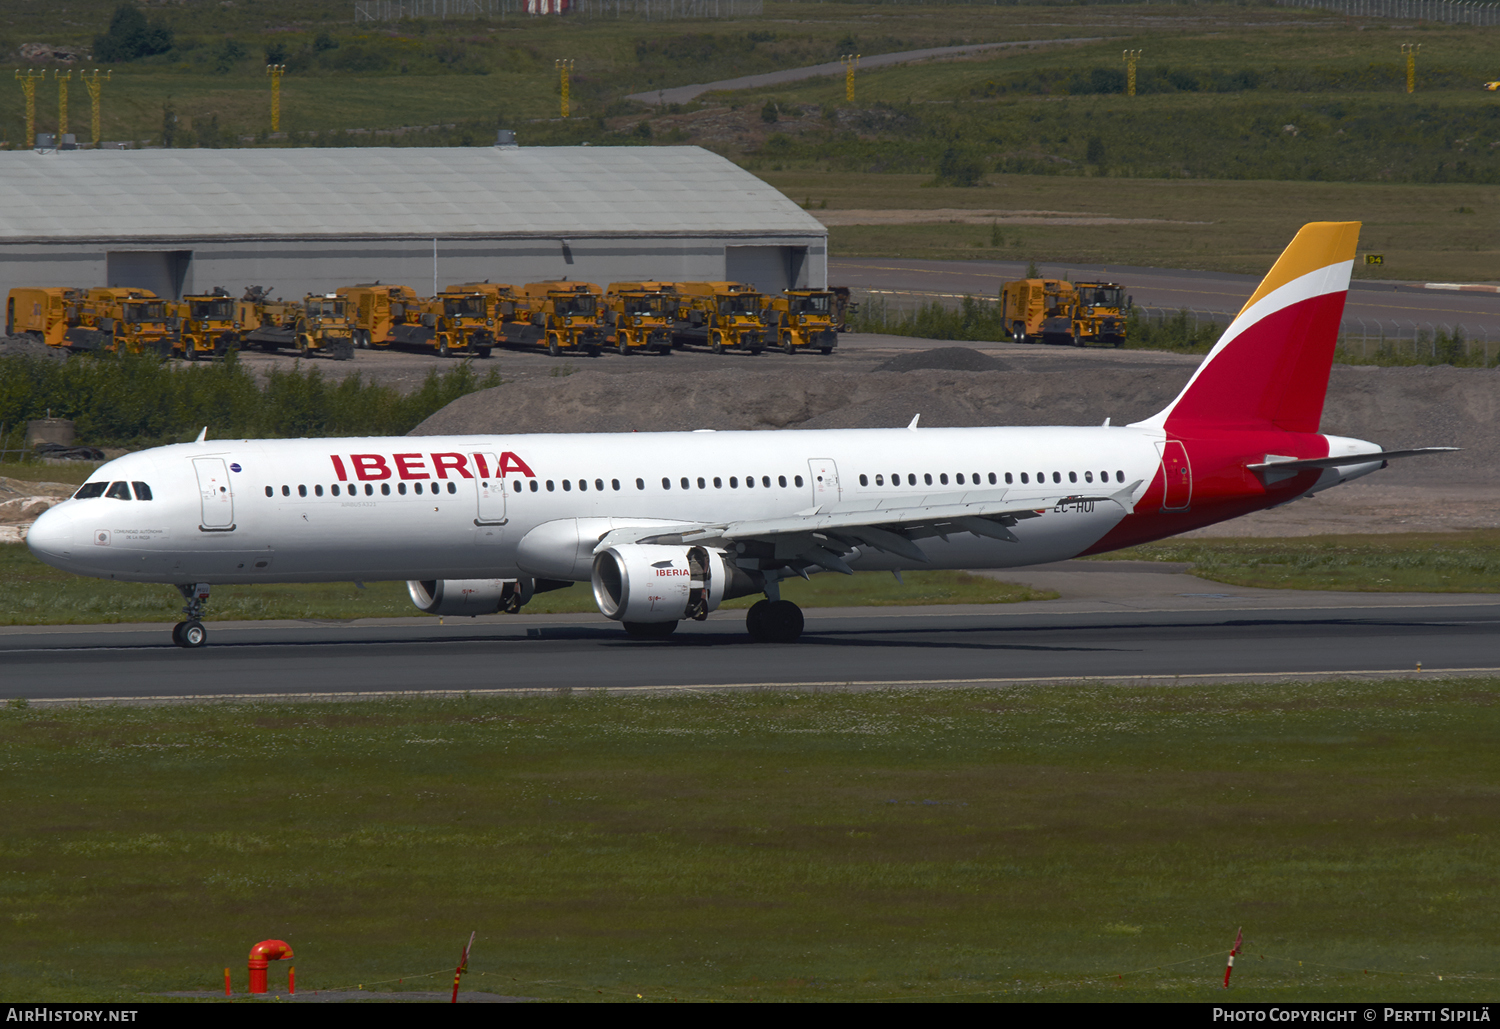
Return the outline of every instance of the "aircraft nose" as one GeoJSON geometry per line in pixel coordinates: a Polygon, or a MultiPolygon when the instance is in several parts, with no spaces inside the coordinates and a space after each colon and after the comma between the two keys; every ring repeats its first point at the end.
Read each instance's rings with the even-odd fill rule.
{"type": "Polygon", "coordinates": [[[57,565],[69,559],[74,546],[71,512],[53,508],[43,513],[27,532],[26,543],[35,556],[47,563],[57,565]]]}

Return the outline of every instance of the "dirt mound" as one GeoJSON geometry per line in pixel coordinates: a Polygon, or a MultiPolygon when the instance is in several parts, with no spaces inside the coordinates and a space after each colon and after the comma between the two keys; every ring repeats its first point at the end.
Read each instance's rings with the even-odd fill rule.
{"type": "MultiPolygon", "coordinates": [[[[566,376],[529,379],[461,397],[419,425],[412,434],[489,434],[869,427],[900,427],[920,413],[922,427],[993,425],[1098,425],[1108,416],[1116,426],[1145,418],[1172,400],[1191,374],[1192,366],[1146,367],[1102,363],[1096,367],[1046,371],[959,371],[918,369],[895,376],[826,371],[804,376],[736,369],[687,375],[644,369],[624,375],[587,371],[566,376]]],[[[1462,454],[1398,461],[1378,475],[1381,484],[1408,485],[1500,482],[1500,371],[1444,367],[1378,368],[1338,366],[1333,369],[1322,431],[1369,440],[1387,449],[1434,445],[1464,447],[1462,454]]]]}
{"type": "Polygon", "coordinates": [[[1011,368],[1007,363],[969,347],[946,347],[901,354],[875,366],[874,371],[906,372],[924,369],[962,371],[1007,371],[1011,368]]]}
{"type": "Polygon", "coordinates": [[[68,351],[59,347],[51,347],[29,335],[20,335],[16,336],[0,336],[0,357],[24,356],[63,361],[68,357],[68,351]]]}

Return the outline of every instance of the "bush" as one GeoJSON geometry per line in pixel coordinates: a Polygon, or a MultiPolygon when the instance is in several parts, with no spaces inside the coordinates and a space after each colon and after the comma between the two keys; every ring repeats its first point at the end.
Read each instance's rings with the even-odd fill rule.
{"type": "Polygon", "coordinates": [[[149,21],[141,10],[129,3],[123,3],[116,8],[106,32],[94,38],[94,58],[100,63],[125,63],[171,50],[173,45],[173,30],[162,23],[149,21]]]}
{"type": "Polygon", "coordinates": [[[467,361],[440,375],[434,368],[419,389],[404,395],[389,387],[364,382],[358,373],[332,383],[314,366],[272,370],[263,383],[230,354],[223,362],[180,367],[148,355],[80,356],[61,363],[22,357],[0,358],[0,422],[16,426],[47,412],[76,421],[79,438],[93,445],[144,446],[192,439],[205,424],[213,436],[282,437],[404,434],[459,396],[501,384],[495,369],[480,379],[467,361]]]}
{"type": "Polygon", "coordinates": [[[912,313],[896,314],[890,312],[884,299],[872,300],[861,305],[858,312],[850,321],[850,331],[871,332],[931,339],[973,341],[995,341],[1009,338],[1003,323],[998,303],[981,301],[966,295],[958,309],[947,308],[936,302],[926,303],[912,313]]]}

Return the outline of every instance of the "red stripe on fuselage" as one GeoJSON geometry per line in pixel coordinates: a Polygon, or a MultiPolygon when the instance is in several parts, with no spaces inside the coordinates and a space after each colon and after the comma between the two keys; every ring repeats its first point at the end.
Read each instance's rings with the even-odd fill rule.
{"type": "Polygon", "coordinates": [[[1306,459],[1328,456],[1327,438],[1319,434],[1282,432],[1272,428],[1255,431],[1225,431],[1177,437],[1186,449],[1193,474],[1191,507],[1183,511],[1163,511],[1165,480],[1160,466],[1142,498],[1135,504],[1135,513],[1127,516],[1083,554],[1101,553],[1160,539],[1279,505],[1313,487],[1321,473],[1315,468],[1267,485],[1246,466],[1264,461],[1268,454],[1306,459]]]}

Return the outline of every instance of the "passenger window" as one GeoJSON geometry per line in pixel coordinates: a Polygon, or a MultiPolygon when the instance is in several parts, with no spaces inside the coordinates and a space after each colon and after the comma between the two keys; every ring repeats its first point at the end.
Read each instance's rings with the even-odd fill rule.
{"type": "MultiPolygon", "coordinates": [[[[977,485],[981,483],[981,478],[980,473],[973,473],[972,478],[972,482],[977,485]]],[[[991,478],[992,483],[994,478],[992,473],[991,478]]],[[[960,482],[962,482],[962,478],[960,476],[960,482]]]]}
{"type": "MultiPolygon", "coordinates": [[[[402,495],[406,495],[407,491],[407,486],[405,482],[398,483],[397,492],[402,495]]],[[[501,485],[503,486],[503,482],[501,485]]]]}
{"type": "Polygon", "coordinates": [[[1028,484],[1029,482],[1028,473],[1020,473],[1020,480],[1022,484],[1028,484]]]}
{"type": "Polygon", "coordinates": [[[884,478],[883,474],[878,473],[875,477],[875,484],[878,486],[884,486],[884,478]]]}
{"type": "Polygon", "coordinates": [[[388,483],[381,483],[381,491],[382,495],[386,496],[390,496],[390,487],[388,483]]]}
{"type": "Polygon", "coordinates": [[[419,482],[415,483],[413,487],[415,494],[420,495],[423,493],[423,484],[419,482]]]}
{"type": "Polygon", "coordinates": [[[706,480],[702,477],[697,477],[697,485],[699,489],[706,489],[706,480]]]}
{"type": "MultiPolygon", "coordinates": [[[[1013,484],[1012,473],[1005,473],[1004,480],[1007,485],[1013,484]]],[[[996,478],[995,473],[990,473],[989,477],[989,481],[992,485],[996,483],[996,478]]]]}
{"type": "MultiPolygon", "coordinates": [[[[965,478],[963,473],[957,473],[955,478],[956,484],[961,485],[965,484],[965,478]]],[[[977,482],[977,475],[976,477],[975,477],[977,482]]]]}
{"type": "Polygon", "coordinates": [[[754,476],[747,476],[745,480],[745,484],[747,488],[754,488],[755,484],[755,480],[754,476]]]}
{"type": "MultiPolygon", "coordinates": [[[[690,480],[686,477],[681,477],[680,482],[681,488],[686,490],[690,488],[690,480]]],[[[700,478],[699,483],[700,488],[702,488],[703,482],[700,478]]]]}
{"type": "Polygon", "coordinates": [[[366,483],[364,487],[364,492],[366,496],[372,496],[374,491],[372,484],[366,483]]]}
{"type": "MultiPolygon", "coordinates": [[[[535,492],[539,491],[539,484],[537,480],[534,479],[530,481],[529,487],[531,492],[535,492]]],[[[450,483],[450,492],[452,487],[450,483]]]]}
{"type": "Polygon", "coordinates": [[[948,477],[947,473],[940,473],[939,479],[941,484],[948,485],[948,477]]]}
{"type": "MultiPolygon", "coordinates": [[[[730,477],[729,481],[730,485],[730,488],[738,488],[738,482],[737,477],[730,477]]],[[[718,481],[716,478],[716,488],[718,485],[718,481]]]]}
{"type": "MultiPolygon", "coordinates": [[[[588,480],[579,480],[578,487],[580,492],[584,492],[588,490],[588,480]]],[[[564,488],[567,489],[567,483],[565,480],[564,488]]]]}
{"type": "Polygon", "coordinates": [[[722,488],[722,481],[720,477],[714,477],[713,482],[714,488],[718,489],[722,488]]]}
{"type": "Polygon", "coordinates": [[[553,480],[546,480],[546,489],[549,493],[555,491],[555,485],[553,480]]]}
{"type": "Polygon", "coordinates": [[[637,477],[636,481],[636,485],[638,490],[644,490],[645,488],[643,479],[637,477]]]}
{"type": "MultiPolygon", "coordinates": [[[[101,497],[109,484],[102,482],[95,482],[93,483],[87,483],[80,488],[74,496],[74,499],[91,499],[101,497]]],[[[272,495],[272,489],[267,486],[267,496],[272,495]]]]}
{"type": "Polygon", "coordinates": [[[448,493],[452,494],[456,494],[456,484],[450,481],[447,485],[447,489],[448,493]]]}
{"type": "Polygon", "coordinates": [[[1085,482],[1089,483],[1093,483],[1093,475],[1092,471],[1088,471],[1086,470],[1084,474],[1085,482]]]}
{"type": "Polygon", "coordinates": [[[571,491],[572,485],[570,480],[562,480],[562,487],[564,491],[571,491]]]}
{"type": "Polygon", "coordinates": [[[282,496],[290,496],[290,487],[284,484],[281,488],[282,496]]]}
{"type": "Polygon", "coordinates": [[[923,477],[925,485],[932,485],[932,477],[930,473],[924,473],[923,477]]]}
{"type": "MultiPolygon", "coordinates": [[[[604,487],[602,479],[596,479],[594,482],[595,489],[598,491],[602,491],[604,487]]],[[[618,490],[618,483],[616,480],[615,487],[618,490]]]]}
{"type": "Polygon", "coordinates": [[[315,485],[314,490],[315,496],[322,497],[324,493],[323,487],[320,485],[315,485]]]}
{"type": "Polygon", "coordinates": [[[868,480],[867,475],[862,473],[859,477],[859,482],[861,486],[868,486],[868,480]]]}
{"type": "Polygon", "coordinates": [[[778,477],[778,482],[780,487],[785,488],[787,485],[787,478],[783,475],[778,477]]]}
{"type": "Polygon", "coordinates": [[[1055,471],[1052,473],[1053,483],[1061,483],[1061,474],[1055,471]]]}
{"type": "Polygon", "coordinates": [[[136,499],[140,501],[151,501],[153,498],[149,485],[143,482],[135,481],[131,483],[135,493],[136,499]]]}
{"type": "Polygon", "coordinates": [[[795,486],[800,487],[804,485],[803,479],[799,474],[794,477],[794,482],[795,486]]]}
{"type": "MultiPolygon", "coordinates": [[[[523,488],[523,482],[520,480],[514,480],[512,486],[512,491],[518,493],[522,492],[523,488]]],[[[415,488],[417,493],[420,494],[422,490],[421,484],[417,484],[415,488]]]]}
{"type": "Polygon", "coordinates": [[[665,490],[671,490],[671,483],[669,478],[663,476],[662,483],[662,488],[665,490]]]}
{"type": "Polygon", "coordinates": [[[913,473],[908,473],[907,480],[908,478],[908,485],[916,486],[916,475],[913,473]]]}
{"type": "Polygon", "coordinates": [[[612,479],[611,481],[612,489],[615,491],[619,491],[621,488],[620,481],[617,479],[612,479]]]}
{"type": "Polygon", "coordinates": [[[108,498],[128,501],[132,499],[127,483],[122,481],[112,483],[107,491],[104,495],[108,498]]]}
{"type": "Polygon", "coordinates": [[[768,476],[762,476],[762,486],[765,488],[770,488],[771,484],[770,477],[768,476]]]}
{"type": "Polygon", "coordinates": [[[1123,484],[1125,477],[1123,471],[1117,469],[1116,476],[1116,481],[1123,484]]]}
{"type": "Polygon", "coordinates": [[[1071,470],[1068,474],[1070,483],[1076,483],[1078,480],[1077,473],[1071,470]]]}
{"type": "MultiPolygon", "coordinates": [[[[265,486],[265,494],[268,498],[274,496],[274,489],[270,486],[265,486]]],[[[89,487],[85,485],[84,489],[88,489],[89,487]]],[[[80,495],[84,492],[80,489],[80,495]]]]}
{"type": "Polygon", "coordinates": [[[340,487],[338,484],[334,484],[331,488],[332,495],[336,497],[340,495],[340,487]]]}
{"type": "Polygon", "coordinates": [[[304,498],[309,494],[305,485],[298,485],[298,496],[304,498]]]}

